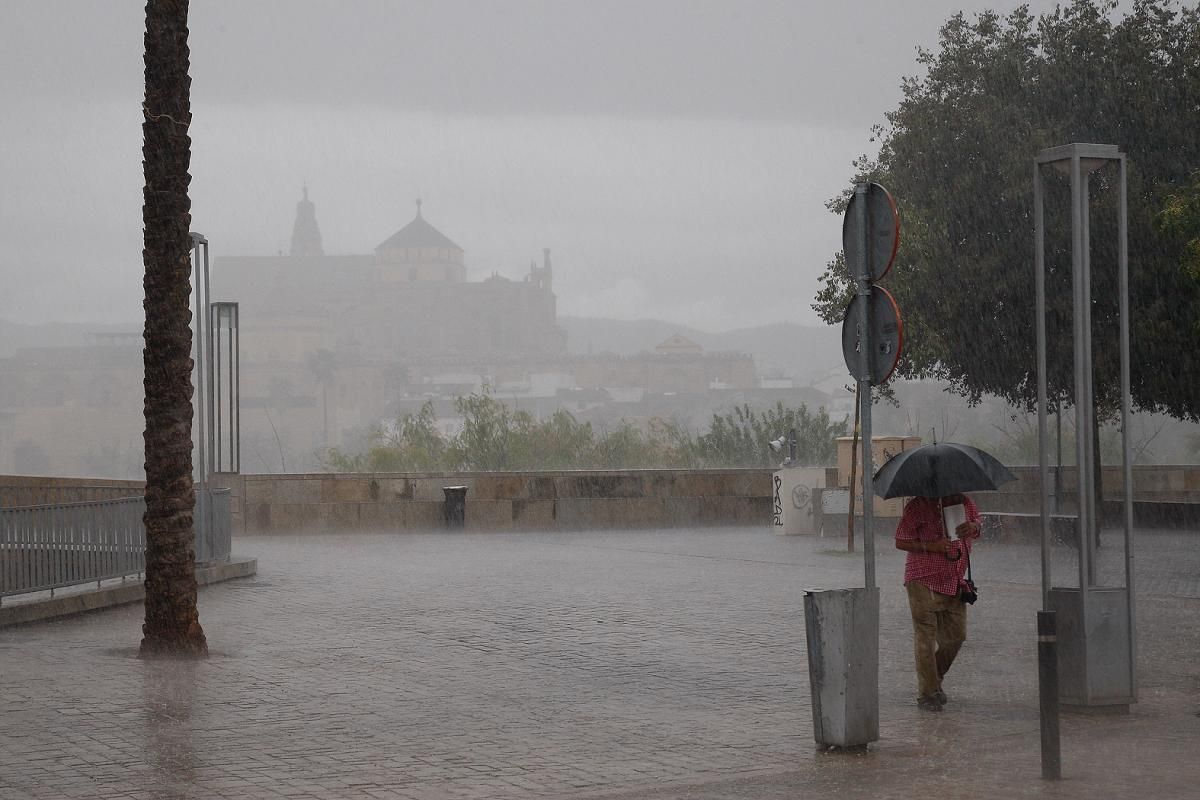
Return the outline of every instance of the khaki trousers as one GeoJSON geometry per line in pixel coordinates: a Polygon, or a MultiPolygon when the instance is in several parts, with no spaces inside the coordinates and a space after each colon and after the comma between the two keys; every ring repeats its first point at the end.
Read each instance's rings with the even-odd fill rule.
{"type": "Polygon", "coordinates": [[[923,698],[932,697],[941,687],[942,679],[949,669],[966,637],[966,605],[956,596],[948,596],[935,592],[920,582],[911,581],[905,584],[914,628],[914,650],[919,696],[923,698]]]}

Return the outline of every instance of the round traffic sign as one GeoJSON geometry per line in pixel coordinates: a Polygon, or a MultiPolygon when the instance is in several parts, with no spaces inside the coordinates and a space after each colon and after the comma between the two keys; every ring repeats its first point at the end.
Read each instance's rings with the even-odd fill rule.
{"type": "MultiPolygon", "coordinates": [[[[883,384],[891,375],[899,359],[903,344],[903,325],[895,300],[887,290],[874,285],[869,295],[868,316],[871,351],[869,355],[869,378],[872,385],[883,384]]],[[[857,294],[848,305],[843,319],[842,336],[843,356],[851,374],[856,380],[864,380],[861,355],[862,339],[862,321],[861,308],[865,297],[857,294]]]]}
{"type": "Polygon", "coordinates": [[[848,271],[852,278],[857,278],[860,265],[862,234],[858,202],[860,196],[866,197],[867,248],[867,273],[871,281],[880,280],[891,267],[899,246],[900,221],[895,203],[889,192],[879,183],[869,183],[864,196],[856,192],[851,198],[843,218],[843,247],[848,271]]]}

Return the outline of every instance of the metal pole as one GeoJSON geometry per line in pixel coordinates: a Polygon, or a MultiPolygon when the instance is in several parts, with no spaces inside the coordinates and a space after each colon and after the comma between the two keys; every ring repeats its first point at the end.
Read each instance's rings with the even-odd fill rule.
{"type": "Polygon", "coordinates": [[[1044,244],[1044,217],[1041,166],[1035,161],[1034,170],[1035,265],[1037,375],[1038,385],[1038,424],[1041,530],[1042,588],[1043,608],[1047,608],[1051,582],[1049,550],[1050,525],[1049,516],[1050,512],[1047,419],[1047,361],[1044,244]]]}
{"type": "MultiPolygon", "coordinates": [[[[1070,173],[1072,227],[1072,264],[1074,355],[1075,410],[1076,422],[1076,470],[1078,505],[1079,588],[1082,596],[1089,584],[1087,559],[1083,556],[1090,529],[1088,522],[1091,511],[1087,494],[1086,471],[1087,453],[1083,431],[1090,430],[1086,414],[1085,381],[1083,338],[1084,308],[1082,247],[1081,240],[1082,215],[1079,156],[1071,156],[1070,173]]],[[[1086,615],[1086,602],[1080,603],[1086,615]]]]}
{"type": "Polygon", "coordinates": [[[235,304],[232,309],[232,323],[231,350],[233,354],[233,367],[231,399],[231,406],[234,422],[231,434],[235,437],[231,442],[231,451],[233,462],[233,471],[240,473],[240,307],[235,304]]]}
{"type": "Polygon", "coordinates": [[[856,489],[858,481],[857,465],[860,436],[861,392],[861,383],[856,383],[854,407],[855,414],[852,432],[851,465],[849,480],[849,499],[847,552],[854,552],[854,530],[856,489]]]}
{"type": "MultiPolygon", "coordinates": [[[[212,469],[211,459],[215,450],[214,405],[214,389],[215,381],[213,348],[211,344],[211,325],[209,325],[210,342],[207,352],[207,373],[205,377],[208,447],[208,462],[203,477],[203,490],[205,502],[204,511],[204,529],[203,533],[206,544],[211,540],[214,518],[213,514],[210,477],[212,469]]],[[[203,279],[204,285],[204,311],[207,319],[211,305],[209,258],[209,247],[206,241],[205,245],[203,279]]]]}
{"type": "Polygon", "coordinates": [[[221,307],[216,304],[209,304],[210,326],[210,348],[214,362],[214,368],[212,372],[214,425],[213,425],[215,445],[213,461],[214,465],[214,472],[222,472],[223,462],[223,447],[222,392],[222,357],[221,348],[223,343],[221,317],[221,307]]]}
{"type": "Polygon", "coordinates": [[[207,240],[202,234],[192,233],[193,245],[193,290],[195,306],[194,315],[196,322],[195,340],[196,360],[196,384],[193,394],[196,406],[197,433],[196,440],[197,462],[196,466],[199,478],[199,491],[195,492],[196,500],[193,529],[193,535],[196,535],[196,522],[202,529],[205,523],[203,490],[207,473],[207,440],[204,385],[207,362],[205,356],[205,320],[207,304],[206,286],[203,278],[204,264],[207,260],[201,249],[207,249],[207,240]]]}
{"type": "Polygon", "coordinates": [[[1055,402],[1056,444],[1056,463],[1054,475],[1054,513],[1060,513],[1061,507],[1063,452],[1062,441],[1062,398],[1056,395],[1055,402]]]}
{"type": "Polygon", "coordinates": [[[226,305],[223,312],[225,321],[224,331],[226,351],[224,372],[225,376],[223,380],[225,393],[225,425],[229,433],[225,443],[227,471],[233,472],[232,466],[235,459],[232,448],[233,447],[234,413],[233,404],[235,357],[233,345],[234,329],[234,307],[226,305]]]}
{"type": "Polygon", "coordinates": [[[1058,674],[1056,622],[1056,611],[1041,611],[1037,613],[1039,697],[1041,744],[1041,766],[1043,779],[1056,780],[1061,779],[1060,725],[1058,694],[1058,674]]]}
{"type": "Polygon", "coordinates": [[[1085,411],[1088,423],[1085,438],[1085,447],[1087,455],[1086,470],[1081,468],[1081,474],[1085,475],[1090,514],[1089,519],[1091,525],[1087,537],[1087,549],[1080,552],[1087,554],[1089,586],[1095,585],[1097,576],[1096,547],[1102,526],[1103,517],[1098,498],[1095,467],[1098,456],[1095,439],[1096,417],[1094,394],[1092,328],[1092,297],[1090,254],[1090,171],[1081,169],[1081,213],[1082,223],[1081,234],[1082,248],[1083,321],[1083,340],[1085,387],[1085,411]]]}
{"type": "Polygon", "coordinates": [[[1133,521],[1133,486],[1130,447],[1131,379],[1129,285],[1128,262],[1127,189],[1126,159],[1123,153],[1119,158],[1118,272],[1119,278],[1121,386],[1122,396],[1122,432],[1124,544],[1126,561],[1125,578],[1130,642],[1129,651],[1129,667],[1131,694],[1135,699],[1137,694],[1136,661],[1136,626],[1134,578],[1133,521]]]}
{"type": "Polygon", "coordinates": [[[870,255],[869,248],[872,240],[869,229],[870,218],[867,212],[867,194],[869,183],[859,183],[855,190],[860,233],[858,275],[858,294],[862,298],[860,322],[861,326],[860,377],[859,383],[863,450],[863,502],[865,587],[870,590],[876,587],[873,517],[873,465],[871,411],[872,402],[870,313],[871,288],[869,271],[870,255]]]}

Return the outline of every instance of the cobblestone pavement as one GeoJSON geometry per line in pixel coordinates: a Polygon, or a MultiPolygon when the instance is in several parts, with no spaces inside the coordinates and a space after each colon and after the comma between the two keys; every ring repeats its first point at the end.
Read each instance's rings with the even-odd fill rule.
{"type": "MultiPolygon", "coordinates": [[[[1200,536],[1148,532],[1138,542],[1139,700],[1128,716],[1066,715],[1063,720],[1064,781],[1040,781],[1034,622],[1041,574],[1036,547],[983,544],[975,557],[982,599],[971,611],[971,636],[946,684],[952,701],[943,715],[915,709],[910,626],[900,581],[902,555],[881,541],[877,565],[883,595],[880,680],[881,740],[864,753],[818,753],[813,743],[802,606],[803,589],[861,585],[862,557],[841,552],[843,542],[740,529],[660,532],[313,536],[238,539],[236,550],[259,558],[259,576],[201,589],[201,615],[214,655],[207,662],[141,662],[135,658],[142,609],[136,606],[0,631],[0,799],[44,798],[492,798],[537,797],[621,798],[976,797],[1196,797],[1200,769],[1200,536]]],[[[1119,548],[1106,540],[1101,570],[1119,571],[1119,548]]],[[[1056,574],[1070,578],[1069,550],[1055,549],[1056,574]]]]}

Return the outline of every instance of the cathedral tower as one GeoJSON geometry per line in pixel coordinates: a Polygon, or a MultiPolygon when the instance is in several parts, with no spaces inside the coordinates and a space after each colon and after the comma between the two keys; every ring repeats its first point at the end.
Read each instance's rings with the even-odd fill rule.
{"type": "Polygon", "coordinates": [[[324,256],[320,233],[315,216],[315,206],[308,198],[307,184],[303,188],[303,198],[297,205],[296,217],[294,225],[291,243],[290,256],[294,257],[313,256],[324,256]]]}

